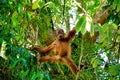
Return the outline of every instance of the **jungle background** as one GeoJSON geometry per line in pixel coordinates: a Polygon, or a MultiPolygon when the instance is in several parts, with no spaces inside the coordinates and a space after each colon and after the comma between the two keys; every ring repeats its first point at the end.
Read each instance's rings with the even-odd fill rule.
{"type": "MultiPolygon", "coordinates": [[[[120,0],[0,0],[0,80],[120,80],[120,0]],[[61,63],[52,63],[48,62],[44,63],[37,62],[35,56],[38,52],[36,51],[31,51],[30,48],[34,46],[38,46],[43,47],[47,46],[55,40],[54,34],[54,30],[58,28],[63,28],[66,34],[74,27],[77,31],[76,35],[71,44],[72,48],[72,58],[78,67],[79,71],[78,75],[76,76],[72,74],[68,67],[67,67],[61,63]]],[[[39,53],[40,54],[44,56],[44,54],[39,53]]]]}

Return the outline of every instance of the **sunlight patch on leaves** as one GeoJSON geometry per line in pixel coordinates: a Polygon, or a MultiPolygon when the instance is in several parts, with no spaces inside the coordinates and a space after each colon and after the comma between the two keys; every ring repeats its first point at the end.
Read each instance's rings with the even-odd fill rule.
{"type": "Polygon", "coordinates": [[[37,0],[33,3],[32,8],[32,9],[36,9],[39,8],[39,3],[38,5],[39,1],[40,0],[37,0]]]}
{"type": "Polygon", "coordinates": [[[7,57],[5,56],[6,50],[6,42],[4,41],[3,40],[2,45],[0,51],[0,56],[6,60],[7,60],[7,57]]]}

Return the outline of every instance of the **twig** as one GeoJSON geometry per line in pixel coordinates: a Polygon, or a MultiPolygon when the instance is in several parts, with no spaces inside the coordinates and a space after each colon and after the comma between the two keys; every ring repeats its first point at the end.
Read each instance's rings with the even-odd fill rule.
{"type": "Polygon", "coordinates": [[[79,75],[80,71],[80,65],[82,60],[83,54],[83,41],[84,43],[83,38],[83,34],[82,36],[81,47],[81,51],[79,60],[78,71],[79,71],[76,77],[76,80],[78,80],[79,75]]]}
{"type": "Polygon", "coordinates": [[[97,73],[95,68],[94,71],[94,72],[96,80],[98,80],[98,78],[97,73]]]}
{"type": "Polygon", "coordinates": [[[82,10],[85,14],[89,14],[81,5],[81,3],[79,3],[75,0],[74,1],[74,2],[81,10],[82,8],[82,10]]]}
{"type": "Polygon", "coordinates": [[[62,25],[64,22],[65,18],[64,15],[65,17],[65,12],[66,8],[65,10],[66,4],[66,2],[67,1],[63,0],[63,14],[62,25]]]}

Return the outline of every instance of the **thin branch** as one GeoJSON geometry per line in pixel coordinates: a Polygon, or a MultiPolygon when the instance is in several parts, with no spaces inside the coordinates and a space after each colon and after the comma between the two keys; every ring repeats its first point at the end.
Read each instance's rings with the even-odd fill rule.
{"type": "Polygon", "coordinates": [[[79,59],[78,71],[79,71],[76,77],[76,80],[78,80],[79,75],[80,71],[80,65],[82,60],[83,54],[83,42],[84,44],[83,38],[83,34],[82,36],[81,47],[81,51],[79,59]]]}
{"type": "Polygon", "coordinates": [[[94,72],[96,80],[98,80],[98,76],[95,68],[94,71],[94,72]]]}
{"type": "Polygon", "coordinates": [[[65,13],[66,8],[65,10],[66,7],[66,2],[67,1],[63,0],[63,14],[62,25],[64,23],[65,17],[64,19],[65,13]]]}
{"type": "Polygon", "coordinates": [[[75,0],[74,1],[74,2],[85,14],[89,14],[81,5],[81,3],[79,3],[75,0]]]}
{"type": "Polygon", "coordinates": [[[63,0],[64,1],[63,4],[63,16],[64,18],[65,10],[66,4],[65,6],[66,2],[67,1],[63,0]]]}
{"type": "MultiPolygon", "coordinates": [[[[120,40],[118,43],[118,61],[116,62],[120,63],[119,62],[120,58],[119,60],[120,56],[120,40]]],[[[118,27],[118,31],[120,29],[119,25],[118,27]]]]}

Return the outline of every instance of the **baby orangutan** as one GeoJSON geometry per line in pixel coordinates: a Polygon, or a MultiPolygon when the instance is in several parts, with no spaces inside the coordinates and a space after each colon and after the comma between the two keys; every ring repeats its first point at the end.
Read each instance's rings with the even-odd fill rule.
{"type": "Polygon", "coordinates": [[[42,48],[36,47],[32,49],[35,50],[36,50],[43,53],[48,54],[52,51],[54,52],[54,55],[52,56],[48,55],[44,56],[41,57],[38,53],[36,56],[37,60],[40,62],[47,62],[45,61],[58,62],[59,61],[68,66],[72,72],[72,73],[76,75],[77,73],[77,67],[71,58],[71,39],[75,36],[76,30],[74,29],[70,31],[69,32],[67,36],[65,38],[65,35],[63,29],[57,29],[55,32],[55,34],[56,40],[50,45],[48,47],[42,48]]]}

